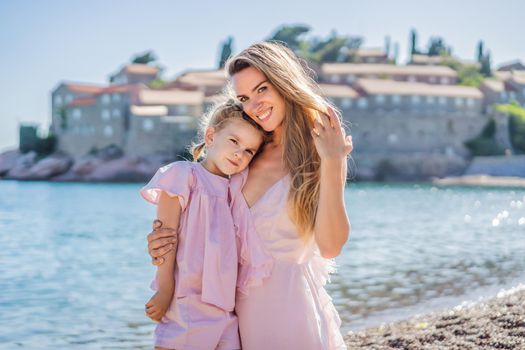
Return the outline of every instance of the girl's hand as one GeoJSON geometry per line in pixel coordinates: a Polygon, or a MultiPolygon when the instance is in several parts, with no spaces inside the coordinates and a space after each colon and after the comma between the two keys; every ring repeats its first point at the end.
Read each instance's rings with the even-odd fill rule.
{"type": "Polygon", "coordinates": [[[177,231],[173,229],[167,228],[162,228],[163,223],[157,219],[153,223],[153,231],[149,233],[147,237],[148,245],[148,252],[152,259],[152,264],[156,266],[161,265],[164,261],[163,256],[167,253],[173,249],[176,249],[178,241],[177,231]]]}
{"type": "Polygon", "coordinates": [[[320,119],[315,121],[315,129],[311,131],[317,151],[322,161],[325,160],[340,160],[352,152],[353,148],[352,140],[352,136],[346,136],[344,129],[342,128],[341,123],[334,110],[330,108],[327,115],[325,114],[321,114],[320,119]]]}

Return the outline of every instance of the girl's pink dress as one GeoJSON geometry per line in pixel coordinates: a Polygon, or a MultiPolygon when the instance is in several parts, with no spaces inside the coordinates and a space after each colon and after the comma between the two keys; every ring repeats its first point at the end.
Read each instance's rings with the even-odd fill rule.
{"type": "MultiPolygon", "coordinates": [[[[148,184],[141,189],[140,193],[149,202],[157,204],[162,191],[179,198],[182,210],[179,227],[179,239],[174,276],[175,280],[175,291],[173,300],[165,316],[155,329],[155,345],[173,349],[240,349],[237,318],[234,312],[236,281],[237,283],[238,254],[242,251],[238,245],[241,240],[235,235],[230,206],[231,201],[230,180],[208,172],[200,163],[182,161],[172,163],[160,168],[148,184]]],[[[238,195],[245,176],[234,176],[231,181],[232,189],[238,195]]],[[[155,280],[151,287],[156,289],[155,280]]]]}
{"type": "Polygon", "coordinates": [[[298,236],[298,231],[287,215],[287,199],[290,186],[290,176],[287,175],[275,184],[249,209],[243,197],[236,197],[233,206],[234,221],[238,229],[247,232],[246,242],[250,243],[250,239],[262,241],[262,250],[272,256],[273,266],[267,264],[263,255],[257,254],[247,257],[251,264],[241,265],[239,271],[239,292],[236,301],[236,311],[238,315],[242,348],[249,350],[284,350],[297,349],[306,350],[347,349],[339,329],[341,321],[330,297],[324,289],[330,270],[330,261],[321,257],[317,246],[313,238],[306,242],[298,236]]]}

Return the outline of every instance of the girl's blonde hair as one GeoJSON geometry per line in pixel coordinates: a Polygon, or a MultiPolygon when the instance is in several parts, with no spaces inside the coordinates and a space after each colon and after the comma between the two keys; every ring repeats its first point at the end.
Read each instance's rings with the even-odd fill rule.
{"type": "MultiPolygon", "coordinates": [[[[217,131],[223,129],[227,124],[233,120],[240,119],[247,122],[260,132],[263,137],[263,145],[268,139],[268,134],[259,125],[243,112],[242,106],[231,99],[225,102],[217,102],[204,116],[201,120],[199,131],[199,138],[197,142],[192,144],[190,151],[193,159],[195,161],[205,156],[205,141],[204,143],[205,132],[208,127],[213,127],[217,131]]],[[[258,149],[257,153],[262,149],[262,145],[258,149]]]]}
{"type": "MultiPolygon", "coordinates": [[[[229,60],[225,65],[230,78],[237,73],[249,67],[255,68],[264,74],[268,80],[284,98],[286,107],[283,123],[283,159],[292,179],[288,199],[291,219],[297,225],[300,235],[311,235],[314,229],[318,205],[320,185],[320,158],[315,147],[311,132],[314,125],[314,120],[319,117],[320,113],[327,114],[330,108],[337,109],[321,96],[320,89],[312,77],[312,70],[289,49],[278,42],[261,42],[251,46],[229,60]]],[[[232,85],[229,92],[233,93],[232,85]]]]}

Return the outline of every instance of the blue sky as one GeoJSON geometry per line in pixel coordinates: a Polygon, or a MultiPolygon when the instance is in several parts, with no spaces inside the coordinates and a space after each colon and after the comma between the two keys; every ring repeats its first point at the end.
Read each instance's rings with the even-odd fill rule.
{"type": "Polygon", "coordinates": [[[457,56],[473,59],[477,42],[482,39],[490,50],[495,64],[519,58],[525,62],[525,40],[522,21],[525,10],[525,1],[515,0],[488,1],[460,0],[427,1],[423,0],[386,1],[374,0],[356,1],[352,0],[296,1],[273,0],[259,1],[128,1],[120,0],[60,1],[1,0],[0,5],[0,121],[0,151],[16,147],[18,143],[18,124],[32,122],[47,128],[50,118],[50,91],[62,80],[101,83],[107,82],[107,77],[135,54],[150,49],[155,51],[169,78],[188,68],[212,68],[216,65],[220,43],[230,35],[234,37],[234,48],[236,52],[256,41],[266,38],[281,24],[308,24],[313,35],[326,36],[334,29],[340,34],[363,36],[365,46],[383,46],[385,36],[389,35],[394,42],[399,42],[401,59],[406,60],[410,28],[414,28],[418,31],[420,48],[425,48],[430,36],[442,36],[457,56]]]}

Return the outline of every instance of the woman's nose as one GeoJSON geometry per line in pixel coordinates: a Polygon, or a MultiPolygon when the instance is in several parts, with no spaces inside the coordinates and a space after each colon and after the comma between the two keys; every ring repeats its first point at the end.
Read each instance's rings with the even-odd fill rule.
{"type": "Polygon", "coordinates": [[[250,101],[249,108],[249,113],[254,116],[255,116],[260,106],[260,102],[255,98],[254,98],[250,101]]]}

